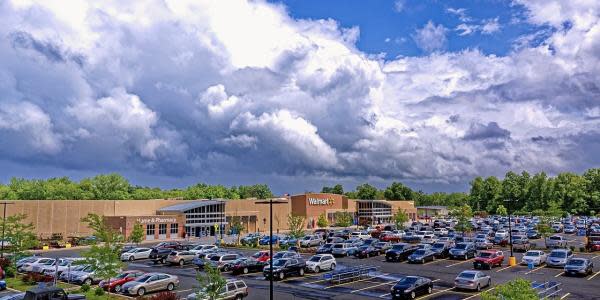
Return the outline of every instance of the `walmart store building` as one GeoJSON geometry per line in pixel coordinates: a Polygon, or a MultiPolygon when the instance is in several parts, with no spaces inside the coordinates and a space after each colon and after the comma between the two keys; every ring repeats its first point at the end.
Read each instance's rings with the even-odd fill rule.
{"type": "MultiPolygon", "coordinates": [[[[7,205],[7,215],[23,213],[27,215],[27,221],[33,223],[40,238],[48,238],[53,235],[60,235],[65,239],[90,235],[91,231],[80,220],[90,212],[104,216],[109,225],[129,237],[135,223],[143,225],[146,240],[158,240],[215,235],[229,230],[229,224],[233,218],[239,218],[247,232],[267,232],[270,226],[268,201],[255,199],[233,200],[220,199],[212,200],[190,200],[160,199],[158,200],[25,200],[13,201],[14,205],[7,205]]],[[[290,213],[306,217],[306,229],[315,228],[320,214],[326,215],[330,223],[335,223],[335,212],[347,212],[353,215],[356,224],[383,224],[391,222],[393,214],[399,209],[403,209],[414,221],[417,217],[417,212],[413,201],[358,200],[350,199],[342,195],[319,193],[310,193],[274,199],[278,203],[273,205],[273,229],[278,232],[287,230],[287,218],[290,213]]]]}

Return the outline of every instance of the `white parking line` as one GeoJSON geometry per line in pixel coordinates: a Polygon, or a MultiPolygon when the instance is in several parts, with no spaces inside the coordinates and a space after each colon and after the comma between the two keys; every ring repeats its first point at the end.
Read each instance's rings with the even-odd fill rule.
{"type": "Polygon", "coordinates": [[[390,275],[388,274],[390,273],[385,273],[380,276],[377,276],[363,279],[349,282],[345,283],[342,283],[335,285],[325,287],[324,289],[328,289],[336,287],[341,286],[358,282],[366,281],[379,278],[382,276],[390,275]]]}
{"type": "Polygon", "coordinates": [[[566,298],[570,295],[570,293],[566,293],[565,295],[560,298],[560,300],[562,300],[566,298]]]}
{"type": "Polygon", "coordinates": [[[496,272],[500,272],[507,269],[517,266],[518,265],[512,266],[509,265],[509,266],[502,268],[496,271],[496,272]]]}
{"type": "Polygon", "coordinates": [[[443,289],[445,290],[440,290],[436,292],[429,294],[422,298],[420,299],[426,299],[437,294],[445,292],[453,289],[455,287],[450,287],[452,288],[443,289]]]}
{"type": "MultiPolygon", "coordinates": [[[[464,300],[466,300],[471,299],[480,295],[481,295],[482,292],[480,292],[478,293],[463,299],[464,300]]],[[[495,287],[493,287],[486,290],[487,291],[491,291],[495,289],[495,287]]]]}
{"type": "Polygon", "coordinates": [[[535,268],[525,273],[526,275],[536,271],[540,269],[544,268],[544,266],[540,266],[540,267],[535,268]]]}
{"type": "Polygon", "coordinates": [[[354,293],[365,290],[370,289],[381,286],[387,285],[391,285],[397,283],[394,281],[392,282],[388,282],[375,285],[359,289],[351,291],[351,293],[354,293]]]}
{"type": "Polygon", "coordinates": [[[562,276],[564,273],[564,271],[561,271],[561,272],[554,276],[556,278],[562,276]]]}
{"type": "Polygon", "coordinates": [[[600,274],[600,271],[597,272],[591,276],[587,279],[588,281],[591,280],[599,274],[600,274]]]}
{"type": "Polygon", "coordinates": [[[472,259],[470,259],[463,261],[459,262],[446,266],[447,267],[451,267],[462,264],[475,260],[474,259],[473,257],[472,259]]]}

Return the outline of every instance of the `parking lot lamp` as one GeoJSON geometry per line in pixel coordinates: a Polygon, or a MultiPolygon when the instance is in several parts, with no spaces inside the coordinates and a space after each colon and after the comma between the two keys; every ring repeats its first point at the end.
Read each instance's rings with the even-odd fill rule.
{"type": "Polygon", "coordinates": [[[516,264],[516,259],[514,256],[513,251],[512,230],[512,210],[511,203],[514,201],[510,199],[507,199],[503,201],[507,203],[509,222],[509,242],[510,250],[509,265],[511,266],[515,266],[516,264]]]}
{"type": "Polygon", "coordinates": [[[270,220],[269,237],[269,265],[270,269],[269,280],[270,281],[269,286],[269,299],[272,300],[274,299],[274,291],[273,280],[274,282],[273,273],[273,258],[272,260],[273,254],[273,204],[281,204],[288,203],[287,201],[275,200],[274,202],[272,198],[267,201],[259,201],[255,204],[269,204],[269,216],[270,220]]]}

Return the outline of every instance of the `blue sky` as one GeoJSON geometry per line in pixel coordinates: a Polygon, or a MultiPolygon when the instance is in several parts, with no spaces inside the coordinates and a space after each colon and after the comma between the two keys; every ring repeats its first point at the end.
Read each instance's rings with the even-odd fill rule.
{"type": "Polygon", "coordinates": [[[413,38],[416,31],[430,21],[447,29],[447,43],[443,50],[452,51],[459,51],[470,48],[476,48],[487,54],[505,55],[511,51],[520,36],[540,31],[546,27],[525,22],[527,10],[522,6],[509,1],[491,0],[462,1],[414,0],[378,0],[372,1],[344,0],[321,1],[317,0],[285,0],[271,2],[284,4],[292,17],[302,19],[334,19],[343,27],[349,28],[357,25],[360,29],[360,37],[356,46],[364,52],[372,54],[385,53],[385,59],[393,59],[399,56],[418,56],[428,54],[418,47],[413,38]],[[472,34],[459,35],[464,31],[455,29],[460,25],[480,26],[497,18],[499,29],[487,35],[475,29],[472,34]]]}
{"type": "Polygon", "coordinates": [[[396,180],[423,191],[466,191],[474,176],[504,176],[508,171],[537,173],[581,172],[600,165],[600,1],[528,0],[494,1],[404,1],[228,0],[146,0],[123,2],[76,0],[68,8],[56,1],[34,0],[28,1],[0,0],[0,182],[7,182],[11,177],[44,178],[68,175],[76,179],[112,171],[126,175],[134,184],[165,187],[181,187],[199,182],[229,185],[268,183],[277,194],[316,191],[341,182],[347,191],[366,181],[382,188],[396,180]]]}

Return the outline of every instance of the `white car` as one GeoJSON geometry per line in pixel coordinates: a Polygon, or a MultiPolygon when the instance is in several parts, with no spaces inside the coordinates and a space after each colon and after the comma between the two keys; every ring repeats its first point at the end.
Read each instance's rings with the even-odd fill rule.
{"type": "Polygon", "coordinates": [[[535,266],[539,266],[545,263],[546,259],[547,259],[547,255],[544,251],[536,250],[528,250],[524,255],[521,261],[522,266],[523,265],[527,265],[531,263],[535,266]]]}
{"type": "Polygon", "coordinates": [[[43,267],[40,272],[41,273],[46,275],[55,276],[55,275],[60,276],[61,273],[68,270],[70,267],[74,267],[73,262],[80,260],[83,260],[83,258],[60,258],[57,263],[56,261],[53,265],[43,267]]]}
{"type": "Polygon", "coordinates": [[[443,236],[448,234],[448,230],[445,228],[435,228],[434,230],[434,234],[437,236],[443,236]]]}
{"type": "Polygon", "coordinates": [[[212,251],[213,251],[218,248],[217,247],[216,245],[205,245],[199,244],[201,245],[198,245],[189,250],[191,252],[197,255],[199,254],[206,253],[212,251]]]}
{"type": "Polygon", "coordinates": [[[120,257],[122,261],[132,261],[140,259],[148,259],[150,256],[152,249],[150,248],[135,248],[123,253],[120,257]]]}
{"type": "Polygon", "coordinates": [[[358,232],[353,232],[350,234],[350,238],[355,238],[363,240],[371,238],[371,235],[365,232],[364,232],[356,231],[358,232]]]}
{"type": "Polygon", "coordinates": [[[336,266],[336,259],[330,254],[318,254],[313,256],[308,260],[306,262],[306,269],[316,273],[320,272],[322,270],[334,270],[336,266]]]}
{"type": "Polygon", "coordinates": [[[499,237],[504,238],[508,237],[509,234],[507,230],[501,229],[502,230],[497,230],[495,234],[495,237],[499,237]]]}
{"type": "Polygon", "coordinates": [[[46,267],[53,264],[55,260],[56,259],[50,258],[37,258],[31,262],[23,264],[23,265],[18,268],[18,271],[23,272],[33,272],[34,267],[39,268],[46,267]]]}
{"type": "Polygon", "coordinates": [[[400,238],[401,238],[405,235],[405,231],[403,230],[395,230],[391,232],[393,233],[392,234],[397,237],[400,238]]]}

